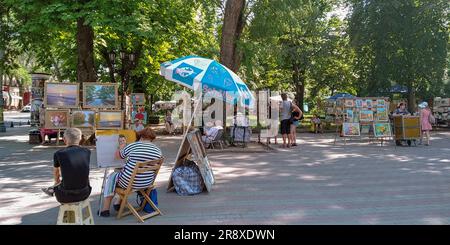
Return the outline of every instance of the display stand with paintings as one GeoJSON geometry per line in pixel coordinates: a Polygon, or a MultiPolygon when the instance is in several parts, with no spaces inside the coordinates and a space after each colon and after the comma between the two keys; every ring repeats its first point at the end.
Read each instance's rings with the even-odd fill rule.
{"type": "Polygon", "coordinates": [[[338,137],[343,137],[345,144],[348,137],[354,138],[358,136],[361,140],[363,136],[367,136],[370,143],[372,139],[382,139],[385,137],[377,137],[375,134],[375,129],[374,125],[377,123],[389,122],[387,111],[389,104],[389,99],[382,97],[365,97],[363,98],[338,98],[333,105],[333,108],[328,108],[326,112],[333,112],[336,126],[336,134],[334,142],[335,144],[338,137]],[[356,130],[356,123],[358,124],[359,130],[356,130]]]}
{"type": "MultiPolygon", "coordinates": [[[[199,168],[202,176],[203,181],[207,191],[210,192],[215,181],[214,174],[212,169],[203,144],[201,140],[201,132],[197,129],[187,133],[183,139],[181,147],[177,158],[173,167],[172,172],[183,164],[185,159],[189,159],[195,162],[199,168]]],[[[174,191],[175,188],[173,182],[171,173],[168,188],[168,192],[174,191]]]]}

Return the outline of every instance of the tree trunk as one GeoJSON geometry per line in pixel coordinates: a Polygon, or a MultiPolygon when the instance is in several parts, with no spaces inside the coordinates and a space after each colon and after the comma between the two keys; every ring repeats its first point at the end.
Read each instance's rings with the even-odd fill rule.
{"type": "Polygon", "coordinates": [[[97,79],[94,63],[94,46],[93,48],[94,33],[92,27],[83,23],[85,22],[84,18],[79,18],[77,21],[77,35],[76,33],[77,47],[78,60],[77,69],[77,79],[80,84],[80,97],[83,82],[95,82],[97,79]]]}
{"type": "Polygon", "coordinates": [[[304,102],[305,84],[305,79],[303,73],[305,71],[302,71],[297,63],[294,63],[293,66],[293,81],[295,85],[296,96],[297,104],[302,111],[304,110],[303,106],[304,102]]]}
{"type": "Polygon", "coordinates": [[[239,68],[241,59],[241,55],[237,49],[237,42],[239,39],[245,25],[244,14],[245,4],[245,0],[228,0],[226,3],[223,26],[222,29],[221,50],[220,51],[220,62],[227,67],[233,71],[237,72],[239,68]]]}
{"type": "Polygon", "coordinates": [[[23,107],[24,91],[24,82],[22,79],[21,82],[18,82],[19,90],[19,96],[22,97],[22,100],[19,100],[19,102],[18,109],[22,109],[23,107]]]}
{"type": "Polygon", "coordinates": [[[416,110],[416,101],[415,90],[411,82],[410,84],[409,82],[408,87],[408,110],[410,113],[414,113],[416,110]]]}

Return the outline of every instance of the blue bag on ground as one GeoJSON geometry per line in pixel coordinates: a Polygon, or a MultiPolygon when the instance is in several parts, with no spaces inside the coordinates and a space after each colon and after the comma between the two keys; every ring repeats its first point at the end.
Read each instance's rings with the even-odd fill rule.
{"type": "Polygon", "coordinates": [[[183,196],[188,195],[192,195],[200,193],[204,190],[204,184],[199,168],[195,162],[186,159],[182,166],[180,166],[173,171],[172,178],[175,189],[178,194],[183,196]]]}
{"type": "MultiPolygon", "coordinates": [[[[157,191],[158,190],[154,189],[150,192],[149,196],[153,203],[158,207],[157,191]]],[[[148,203],[147,203],[144,208],[143,210],[148,213],[151,213],[155,211],[152,206],[148,203]]],[[[140,192],[137,192],[137,200],[136,200],[138,205],[141,206],[142,202],[144,201],[144,197],[142,196],[140,192]]]]}

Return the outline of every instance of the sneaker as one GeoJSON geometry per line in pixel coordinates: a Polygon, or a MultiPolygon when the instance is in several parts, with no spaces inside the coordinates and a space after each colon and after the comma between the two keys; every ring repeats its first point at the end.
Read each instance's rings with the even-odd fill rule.
{"type": "Polygon", "coordinates": [[[46,188],[41,188],[42,191],[49,196],[53,197],[54,196],[54,192],[53,188],[48,187],[46,188]]]}

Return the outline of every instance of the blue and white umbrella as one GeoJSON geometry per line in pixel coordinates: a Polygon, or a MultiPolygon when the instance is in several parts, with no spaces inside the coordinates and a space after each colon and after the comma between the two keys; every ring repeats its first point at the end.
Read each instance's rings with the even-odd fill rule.
{"type": "Polygon", "coordinates": [[[173,81],[181,85],[196,91],[200,89],[204,93],[209,91],[224,94],[226,91],[226,97],[223,101],[230,103],[234,103],[238,97],[242,98],[246,105],[250,105],[255,101],[252,94],[245,83],[232,71],[223,65],[214,60],[204,58],[196,56],[188,56],[163,63],[160,68],[160,74],[168,80],[173,81]]]}

